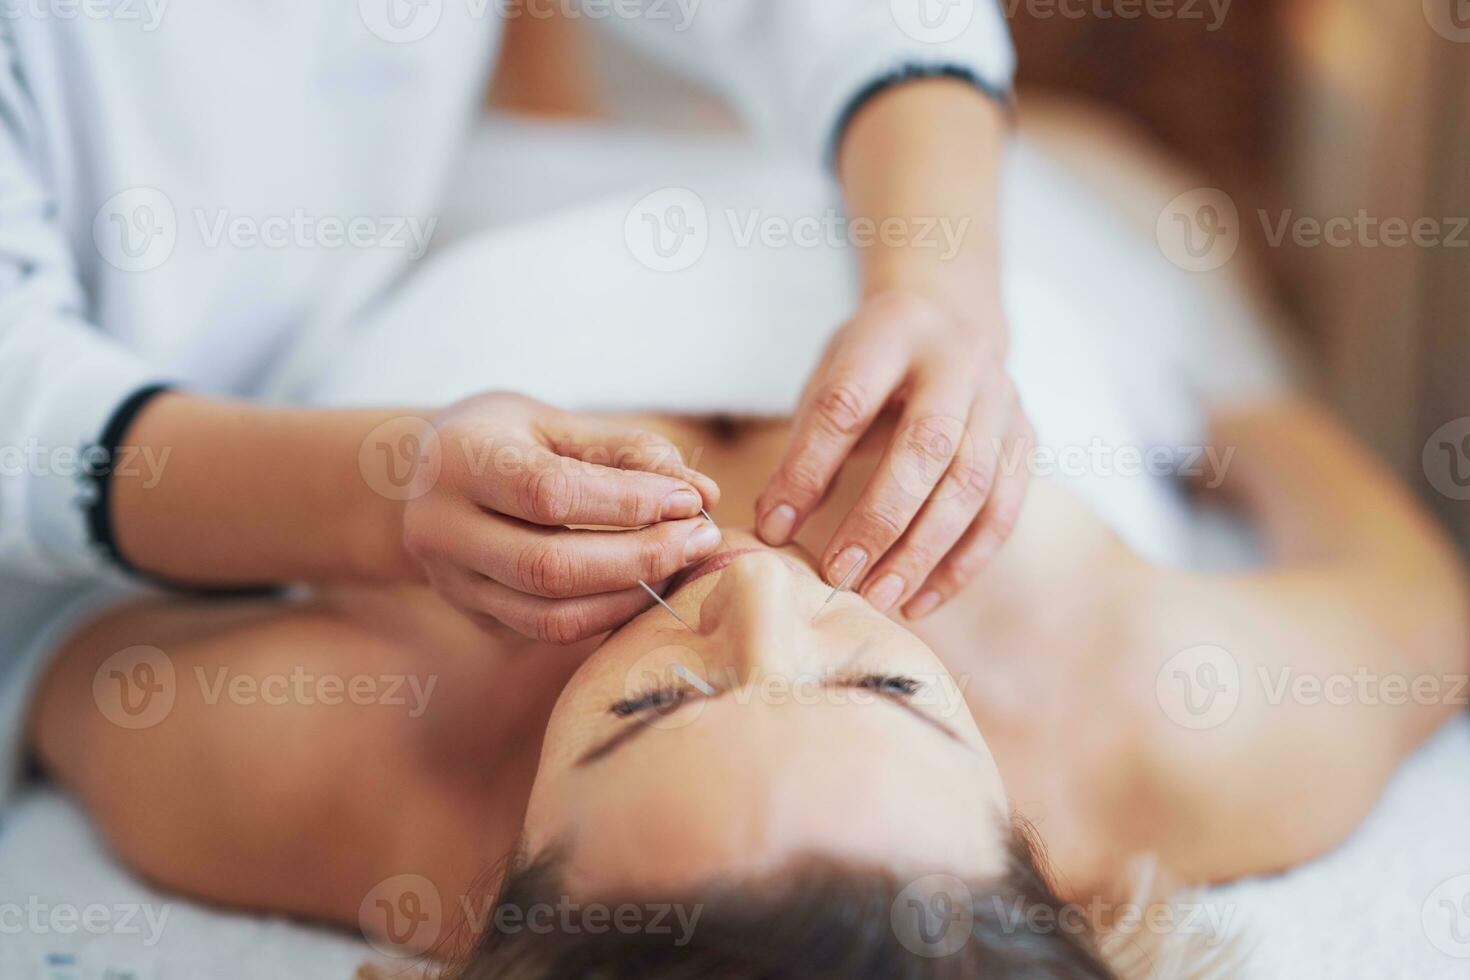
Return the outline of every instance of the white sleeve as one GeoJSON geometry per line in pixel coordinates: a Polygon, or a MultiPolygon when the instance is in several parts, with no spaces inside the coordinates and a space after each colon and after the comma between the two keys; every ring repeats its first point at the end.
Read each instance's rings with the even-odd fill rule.
{"type": "Polygon", "coordinates": [[[86,511],[92,483],[84,470],[87,449],[99,439],[113,411],[133,392],[158,378],[142,359],[85,322],[86,304],[76,262],[57,218],[58,206],[46,183],[46,148],[26,77],[17,61],[10,29],[0,24],[0,570],[32,579],[53,580],[96,574],[107,566],[104,558],[90,545],[86,511]]]}
{"type": "Polygon", "coordinates": [[[998,0],[579,0],[590,20],[595,7],[604,7],[601,20],[669,67],[706,82],[730,99],[759,135],[795,145],[806,157],[828,163],[841,123],[865,95],[902,78],[944,74],[965,78],[999,99],[1009,97],[1016,57],[998,0]]]}

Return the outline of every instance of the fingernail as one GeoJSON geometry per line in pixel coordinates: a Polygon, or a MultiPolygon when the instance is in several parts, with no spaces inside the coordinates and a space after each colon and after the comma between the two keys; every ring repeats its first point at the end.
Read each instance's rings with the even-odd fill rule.
{"type": "Polygon", "coordinates": [[[796,513],[792,505],[782,504],[769,511],[761,521],[759,527],[760,535],[765,542],[773,546],[785,545],[791,536],[796,519],[796,513]]]}
{"type": "Polygon", "coordinates": [[[908,619],[915,620],[922,618],[933,612],[941,602],[942,597],[938,592],[930,591],[919,596],[909,603],[905,610],[905,614],[908,619]]]}
{"type": "Polygon", "coordinates": [[[703,524],[686,539],[685,552],[685,559],[686,563],[694,561],[711,553],[721,545],[721,535],[717,527],[710,524],[703,524]]]}
{"type": "MultiPolygon", "coordinates": [[[[858,546],[850,546],[842,552],[834,559],[829,567],[829,582],[833,585],[839,585],[851,569],[860,562],[866,562],[866,552],[858,546]]],[[[855,583],[849,583],[850,587],[855,583]]]]}
{"type": "Polygon", "coordinates": [[[865,596],[869,602],[873,606],[880,612],[886,613],[898,600],[904,591],[905,585],[904,579],[898,575],[890,573],[886,575],[881,579],[870,589],[865,592],[865,596]]]}
{"type": "Polygon", "coordinates": [[[698,494],[690,490],[678,490],[669,495],[663,502],[660,516],[661,520],[686,518],[696,516],[701,509],[702,501],[698,494]]]}

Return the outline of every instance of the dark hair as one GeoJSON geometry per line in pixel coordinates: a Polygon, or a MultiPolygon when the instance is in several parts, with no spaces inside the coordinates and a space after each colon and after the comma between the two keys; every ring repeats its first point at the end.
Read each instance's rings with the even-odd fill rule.
{"type": "MultiPolygon", "coordinates": [[[[610,928],[606,913],[596,931],[563,920],[541,929],[527,928],[531,909],[568,905],[557,853],[533,861],[511,860],[500,892],[472,950],[443,976],[457,980],[773,980],[820,977],[896,980],[960,980],[966,978],[1033,980],[1112,980],[1115,976],[1098,953],[1086,923],[1067,919],[1068,910],[1048,882],[1032,831],[1020,824],[1013,832],[1006,872],[982,884],[939,875],[919,880],[919,889],[887,869],[857,866],[825,856],[807,856],[762,879],[706,888],[693,895],[663,897],[664,905],[699,911],[693,927],[685,931],[647,928],[610,928]]],[[[658,907],[644,896],[624,901],[621,907],[647,911],[658,907]]],[[[606,900],[599,907],[608,914],[621,906],[606,900]]]]}

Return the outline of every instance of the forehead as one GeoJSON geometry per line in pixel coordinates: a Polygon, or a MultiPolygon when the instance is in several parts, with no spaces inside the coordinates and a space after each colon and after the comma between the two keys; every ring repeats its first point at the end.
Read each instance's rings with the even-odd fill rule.
{"type": "Polygon", "coordinates": [[[854,860],[888,862],[907,867],[984,870],[995,853],[1002,807],[998,807],[990,758],[884,706],[741,706],[729,701],[714,703],[690,725],[669,731],[652,731],[618,755],[570,778],[560,811],[558,839],[567,843],[570,866],[586,881],[613,887],[672,887],[715,875],[755,875],[778,868],[797,854],[817,851],[854,860]]]}

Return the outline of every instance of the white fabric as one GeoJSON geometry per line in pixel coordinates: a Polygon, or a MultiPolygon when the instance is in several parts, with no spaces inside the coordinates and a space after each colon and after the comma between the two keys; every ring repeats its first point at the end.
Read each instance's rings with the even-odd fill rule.
{"type": "MultiPolygon", "coordinates": [[[[606,22],[647,53],[707,82],[740,111],[761,144],[778,147],[795,146],[806,160],[826,160],[835,122],[856,93],[873,81],[909,67],[954,68],[969,72],[994,91],[1007,90],[1014,70],[1014,54],[1000,3],[995,0],[750,0],[744,2],[685,0],[694,11],[683,39],[677,17],[611,17],[606,22]]],[[[678,0],[634,0],[637,7],[649,10],[678,0]]]]}

